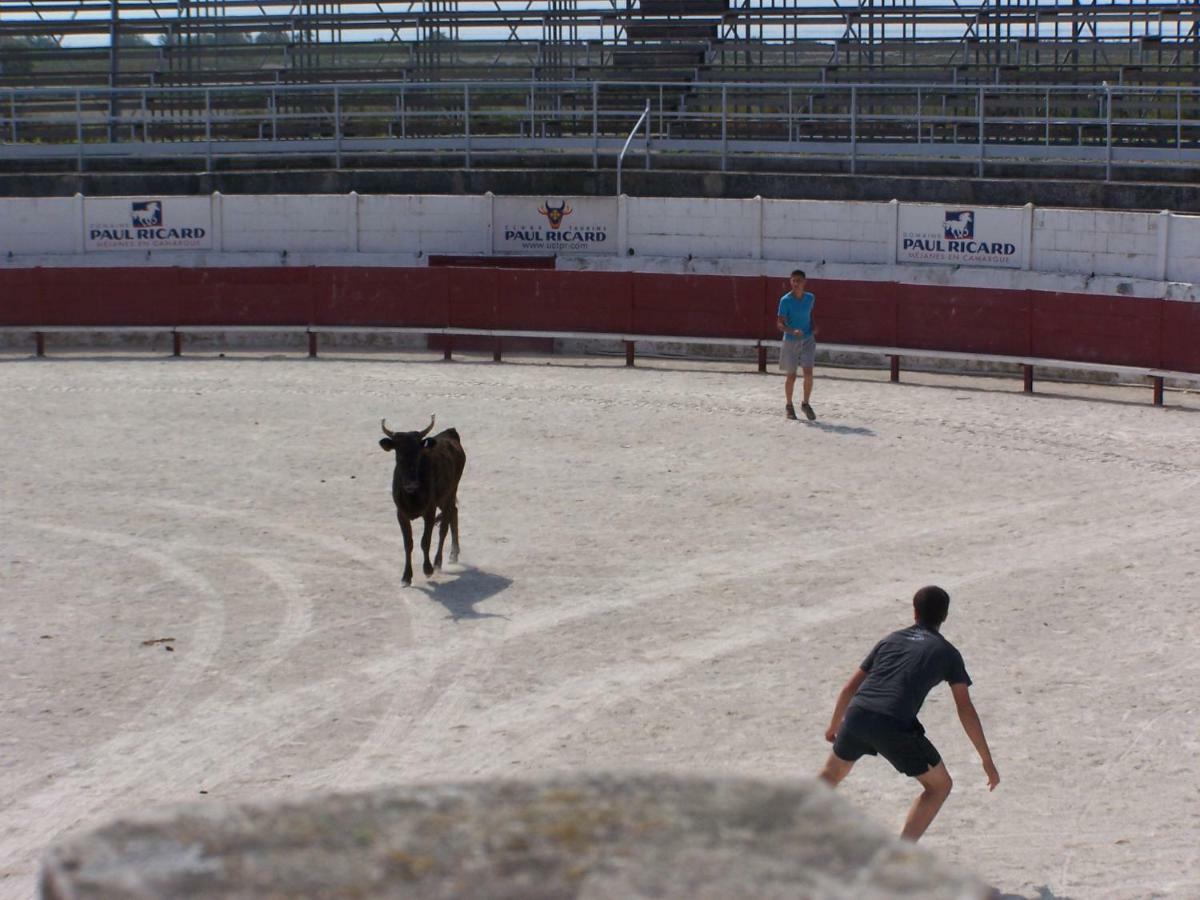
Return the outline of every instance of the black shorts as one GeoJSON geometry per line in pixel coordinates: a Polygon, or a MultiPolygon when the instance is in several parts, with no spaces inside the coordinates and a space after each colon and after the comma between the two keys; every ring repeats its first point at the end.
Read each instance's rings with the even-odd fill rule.
{"type": "Polygon", "coordinates": [[[899,772],[909,776],[922,775],[940,762],[941,758],[936,748],[925,736],[923,727],[914,719],[910,725],[895,718],[869,710],[851,706],[847,712],[834,742],[833,751],[838,758],[848,762],[856,761],[865,754],[884,756],[899,772]]]}

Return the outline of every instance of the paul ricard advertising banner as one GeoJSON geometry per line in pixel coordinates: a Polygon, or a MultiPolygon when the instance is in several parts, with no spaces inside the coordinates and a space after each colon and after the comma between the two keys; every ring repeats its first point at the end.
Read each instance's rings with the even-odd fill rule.
{"type": "Polygon", "coordinates": [[[899,213],[898,263],[930,263],[1019,268],[1026,237],[1023,233],[1024,211],[1020,209],[914,204],[901,203],[899,213]]]}
{"type": "Polygon", "coordinates": [[[85,251],[128,250],[143,250],[212,249],[211,199],[207,197],[164,197],[158,198],[88,198],[84,201],[85,251]]]}
{"type": "Polygon", "coordinates": [[[493,252],[528,253],[610,254],[617,252],[617,202],[615,198],[538,196],[534,197],[496,197],[493,202],[493,252]]]}

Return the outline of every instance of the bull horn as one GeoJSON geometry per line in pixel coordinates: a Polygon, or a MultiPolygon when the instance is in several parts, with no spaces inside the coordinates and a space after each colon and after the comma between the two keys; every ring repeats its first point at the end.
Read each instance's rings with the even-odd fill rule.
{"type": "Polygon", "coordinates": [[[381,427],[386,436],[390,438],[394,438],[394,432],[390,431],[386,426],[386,419],[381,419],[381,427]]]}
{"type": "Polygon", "coordinates": [[[431,415],[431,421],[428,427],[418,434],[418,438],[424,438],[430,431],[434,425],[435,420],[435,416],[431,415]]]}

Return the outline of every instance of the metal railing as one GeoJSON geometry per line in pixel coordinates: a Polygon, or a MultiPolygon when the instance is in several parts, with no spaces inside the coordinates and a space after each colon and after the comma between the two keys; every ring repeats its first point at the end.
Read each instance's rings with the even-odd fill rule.
{"type": "Polygon", "coordinates": [[[300,85],[235,85],[199,88],[109,89],[45,88],[0,90],[0,160],[74,158],[79,169],[104,158],[203,158],[210,169],[217,157],[323,154],[340,169],[348,157],[409,152],[458,154],[467,168],[491,154],[589,154],[593,169],[614,160],[649,95],[647,154],[665,168],[696,154],[719,157],[722,168],[747,155],[830,157],[847,161],[851,172],[868,160],[936,160],[974,163],[980,176],[992,162],[1069,163],[1096,167],[1110,178],[1116,165],[1196,166],[1200,161],[1200,89],[1181,87],[882,84],[539,82],[461,82],[300,85]]]}

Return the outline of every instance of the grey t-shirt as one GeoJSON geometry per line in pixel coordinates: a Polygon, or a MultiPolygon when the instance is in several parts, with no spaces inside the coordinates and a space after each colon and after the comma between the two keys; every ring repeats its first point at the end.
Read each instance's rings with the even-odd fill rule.
{"type": "Polygon", "coordinates": [[[928,692],[943,680],[953,684],[960,683],[970,685],[971,681],[959,651],[937,631],[918,624],[892,633],[876,644],[859,667],[869,674],[852,699],[850,705],[890,716],[906,723],[915,720],[928,692]]]}

